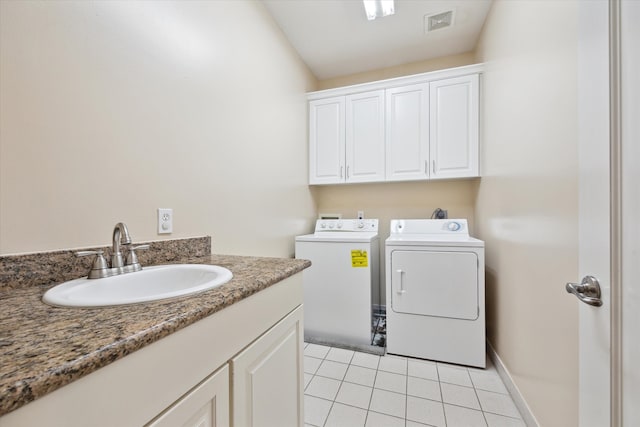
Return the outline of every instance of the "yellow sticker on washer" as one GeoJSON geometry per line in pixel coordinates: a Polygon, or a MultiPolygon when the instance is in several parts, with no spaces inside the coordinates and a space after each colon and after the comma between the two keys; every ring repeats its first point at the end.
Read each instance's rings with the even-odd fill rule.
{"type": "Polygon", "coordinates": [[[351,250],[351,255],[352,267],[368,267],[368,256],[367,251],[359,250],[351,250]]]}

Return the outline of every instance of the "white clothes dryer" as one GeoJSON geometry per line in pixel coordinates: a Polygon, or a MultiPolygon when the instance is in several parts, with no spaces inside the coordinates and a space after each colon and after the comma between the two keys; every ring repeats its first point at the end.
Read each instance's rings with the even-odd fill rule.
{"type": "Polygon", "coordinates": [[[391,220],[390,235],[386,242],[385,256],[386,264],[387,348],[388,353],[486,368],[484,253],[484,242],[469,236],[467,219],[449,219],[445,220],[391,220]]]}
{"type": "Polygon", "coordinates": [[[326,220],[322,219],[317,221],[314,234],[297,236],[295,240],[295,257],[312,261],[312,265],[303,271],[304,305],[304,334],[307,341],[350,348],[365,349],[372,344],[372,296],[379,291],[379,243],[377,219],[354,219],[326,220]]]}

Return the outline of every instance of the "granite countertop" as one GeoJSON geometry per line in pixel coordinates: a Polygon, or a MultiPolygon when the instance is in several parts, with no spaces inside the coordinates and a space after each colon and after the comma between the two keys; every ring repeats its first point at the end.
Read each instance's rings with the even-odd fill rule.
{"type": "Polygon", "coordinates": [[[41,302],[42,294],[54,285],[31,286],[16,288],[0,288],[0,416],[20,407],[168,335],[303,270],[311,264],[307,260],[214,255],[180,260],[185,263],[215,264],[228,268],[235,275],[230,282],[217,288],[190,296],[173,299],[133,305],[102,308],[64,308],[49,306],[41,302]]]}

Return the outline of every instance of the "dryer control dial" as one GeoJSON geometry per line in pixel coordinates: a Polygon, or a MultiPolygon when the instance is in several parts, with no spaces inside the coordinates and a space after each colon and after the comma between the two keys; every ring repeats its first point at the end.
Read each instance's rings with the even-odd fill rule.
{"type": "Polygon", "coordinates": [[[461,226],[461,224],[457,222],[452,221],[447,224],[447,229],[450,231],[456,231],[460,230],[461,226]]]}

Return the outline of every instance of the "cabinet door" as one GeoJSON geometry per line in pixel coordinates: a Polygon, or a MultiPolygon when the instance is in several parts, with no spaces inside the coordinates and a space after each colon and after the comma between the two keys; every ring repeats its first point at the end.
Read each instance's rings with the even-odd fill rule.
{"type": "Polygon", "coordinates": [[[384,90],[374,91],[347,96],[345,101],[346,107],[346,167],[345,174],[346,182],[363,182],[384,181],[385,175],[385,144],[384,121],[384,90]]]}
{"type": "Polygon", "coordinates": [[[478,158],[479,142],[479,79],[478,74],[430,82],[430,139],[431,179],[450,178],[474,177],[479,175],[479,162],[478,158]]]}
{"type": "Polygon", "coordinates": [[[345,101],[344,96],[313,101],[309,102],[310,125],[309,134],[309,167],[310,175],[309,184],[331,184],[344,182],[345,168],[345,101]]]}
{"type": "Polygon", "coordinates": [[[230,426],[229,417],[229,369],[227,364],[211,375],[157,418],[145,427],[226,427],[230,426]]]}
{"type": "Polygon", "coordinates": [[[428,131],[429,109],[428,97],[429,93],[429,86],[425,83],[389,89],[386,92],[386,180],[391,181],[425,179],[429,178],[429,135],[428,131]]]}
{"type": "Polygon", "coordinates": [[[303,346],[302,307],[299,307],[259,338],[231,361],[232,375],[233,405],[232,409],[234,425],[246,427],[299,426],[303,426],[303,346]]]}

